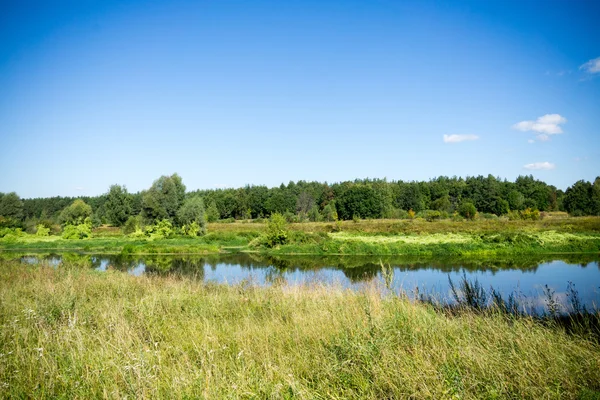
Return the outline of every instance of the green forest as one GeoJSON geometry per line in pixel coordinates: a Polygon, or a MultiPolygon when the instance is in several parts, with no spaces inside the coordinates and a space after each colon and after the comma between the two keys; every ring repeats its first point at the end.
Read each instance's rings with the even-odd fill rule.
{"type": "Polygon", "coordinates": [[[114,184],[104,194],[92,197],[59,197],[23,199],[15,193],[0,194],[0,228],[9,229],[19,228],[33,234],[41,226],[52,231],[68,225],[81,225],[86,219],[94,227],[106,224],[126,228],[126,233],[134,232],[136,226],[154,224],[162,221],[202,233],[206,222],[231,222],[235,220],[264,219],[275,213],[282,214],[288,222],[323,221],[362,219],[405,219],[419,217],[429,220],[450,218],[463,219],[504,217],[511,219],[538,219],[545,212],[564,211],[573,216],[600,215],[600,176],[592,183],[582,179],[563,191],[531,176],[519,176],[513,183],[490,175],[464,178],[444,176],[421,182],[388,181],[384,179],[364,179],[330,184],[317,182],[297,181],[271,188],[248,185],[243,188],[187,191],[182,179],[178,174],[158,178],[147,190],[130,194],[124,186],[114,184]]]}

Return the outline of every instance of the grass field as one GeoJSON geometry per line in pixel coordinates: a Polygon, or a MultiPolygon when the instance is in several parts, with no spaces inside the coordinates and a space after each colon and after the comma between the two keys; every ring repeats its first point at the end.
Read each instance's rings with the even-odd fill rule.
{"type": "Polygon", "coordinates": [[[0,239],[0,250],[35,251],[74,251],[104,253],[143,254],[156,254],[183,253],[206,254],[227,251],[256,251],[273,254],[356,255],[450,256],[480,257],[489,256],[564,253],[600,253],[600,217],[582,217],[574,218],[550,216],[540,221],[512,221],[500,219],[465,221],[445,220],[430,222],[421,219],[409,220],[365,220],[357,222],[349,221],[330,223],[294,223],[288,225],[288,243],[272,249],[255,245],[256,241],[266,231],[266,224],[244,221],[208,224],[208,235],[196,238],[178,237],[152,240],[128,237],[121,234],[119,228],[101,227],[96,229],[91,238],[80,240],[64,240],[57,236],[41,237],[30,235],[0,239]]]}
{"type": "Polygon", "coordinates": [[[375,289],[360,293],[322,286],[260,288],[249,285],[221,286],[174,278],[135,277],[112,271],[101,273],[65,264],[59,269],[0,261],[0,398],[144,398],[390,398],[598,398],[600,394],[600,343],[584,330],[568,334],[558,326],[541,324],[530,318],[512,318],[495,313],[479,314],[467,311],[452,315],[397,297],[384,297],[375,289]]]}

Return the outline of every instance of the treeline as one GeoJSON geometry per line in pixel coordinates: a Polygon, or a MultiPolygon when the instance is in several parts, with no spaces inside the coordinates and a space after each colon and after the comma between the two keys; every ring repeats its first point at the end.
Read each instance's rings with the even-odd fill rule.
{"type": "Polygon", "coordinates": [[[564,191],[530,176],[519,176],[513,183],[490,175],[464,178],[443,176],[427,181],[412,182],[365,179],[330,184],[326,183],[298,181],[271,188],[264,186],[246,186],[242,188],[188,191],[178,174],[158,178],[149,190],[130,194],[124,186],[114,185],[103,195],[92,197],[62,197],[22,199],[15,193],[0,194],[0,225],[19,225],[24,227],[45,220],[64,224],[64,211],[78,198],[90,206],[93,225],[106,224],[123,227],[133,216],[147,223],[166,220],[182,226],[184,217],[178,214],[188,199],[202,199],[202,204],[197,202],[196,209],[202,208],[207,221],[268,218],[273,213],[281,213],[290,221],[311,221],[362,218],[401,218],[430,215],[442,217],[455,215],[460,212],[467,218],[473,205],[473,211],[483,214],[500,216],[525,210],[554,211],[565,211],[575,216],[600,215],[600,176],[593,183],[580,180],[564,191]]]}

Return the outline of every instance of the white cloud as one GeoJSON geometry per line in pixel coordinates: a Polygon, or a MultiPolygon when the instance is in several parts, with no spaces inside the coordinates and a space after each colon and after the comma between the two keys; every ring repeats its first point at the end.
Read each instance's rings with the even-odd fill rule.
{"type": "Polygon", "coordinates": [[[479,139],[480,138],[476,135],[470,134],[456,134],[448,135],[444,134],[443,139],[444,143],[456,143],[466,141],[471,141],[479,139]]]}
{"type": "Polygon", "coordinates": [[[584,71],[590,74],[593,74],[600,73],[600,57],[596,57],[598,58],[592,59],[590,60],[579,67],[579,69],[584,71]]]}
{"type": "Polygon", "coordinates": [[[549,136],[546,134],[540,134],[535,137],[540,141],[546,141],[550,140],[550,136],[549,136]]]}
{"type": "Polygon", "coordinates": [[[533,144],[531,143],[535,143],[535,140],[531,139],[530,140],[529,138],[528,143],[533,144]]]}
{"type": "MultiPolygon", "coordinates": [[[[563,133],[562,129],[559,125],[566,123],[567,119],[558,114],[547,114],[534,120],[522,121],[512,126],[513,129],[524,131],[531,131],[547,135],[559,134],[563,133]]],[[[541,140],[546,140],[549,138],[545,136],[542,138],[537,137],[541,140]]]]}
{"type": "Polygon", "coordinates": [[[556,165],[552,163],[548,162],[535,162],[537,163],[532,163],[524,165],[525,170],[526,169],[533,170],[550,170],[555,169],[556,165]]]}

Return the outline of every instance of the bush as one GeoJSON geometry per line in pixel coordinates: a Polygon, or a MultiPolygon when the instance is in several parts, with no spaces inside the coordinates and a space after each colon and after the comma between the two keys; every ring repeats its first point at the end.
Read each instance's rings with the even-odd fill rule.
{"type": "Polygon", "coordinates": [[[331,222],[336,221],[338,220],[338,216],[334,201],[332,201],[324,207],[323,212],[323,216],[324,220],[331,222]]]}
{"type": "Polygon", "coordinates": [[[477,211],[473,203],[469,202],[465,202],[460,205],[460,206],[458,210],[459,214],[463,217],[467,219],[472,220],[474,219],[477,213],[477,211]]]}
{"type": "Polygon", "coordinates": [[[287,242],[289,234],[288,229],[287,222],[283,215],[274,212],[271,216],[267,224],[266,233],[265,232],[266,239],[266,243],[268,247],[273,247],[279,245],[285,244],[287,242]]]}
{"type": "Polygon", "coordinates": [[[133,233],[137,230],[141,230],[142,225],[141,218],[140,216],[132,216],[127,219],[127,220],[123,226],[122,230],[123,234],[127,235],[133,233]]]}
{"type": "Polygon", "coordinates": [[[192,223],[185,225],[181,228],[182,233],[187,236],[194,237],[205,234],[205,229],[199,225],[196,221],[193,221],[192,223]]]}
{"type": "Polygon", "coordinates": [[[323,219],[319,211],[319,207],[315,205],[309,210],[308,215],[308,219],[312,222],[318,222],[322,220],[323,219]]]}
{"type": "Polygon", "coordinates": [[[535,221],[540,219],[540,214],[539,210],[535,209],[527,208],[526,209],[520,212],[521,219],[526,220],[531,220],[535,221]]]}
{"type": "Polygon", "coordinates": [[[148,235],[152,240],[156,239],[169,238],[174,234],[173,227],[172,223],[168,219],[164,219],[153,225],[145,228],[146,235],[148,235]]]}
{"type": "Polygon", "coordinates": [[[406,210],[400,209],[394,209],[391,211],[391,215],[390,215],[392,219],[407,219],[409,218],[409,214],[406,210]]]}
{"type": "Polygon", "coordinates": [[[442,214],[440,211],[434,210],[426,210],[424,213],[424,219],[425,217],[426,221],[431,222],[438,220],[439,220],[442,218],[442,214]]]}
{"type": "Polygon", "coordinates": [[[83,239],[91,237],[92,222],[90,217],[87,217],[84,223],[75,225],[69,224],[64,227],[62,235],[62,239],[83,239]]]}
{"type": "Polygon", "coordinates": [[[46,226],[42,224],[38,224],[36,227],[36,235],[39,236],[49,236],[50,229],[46,227],[46,226]]]}

